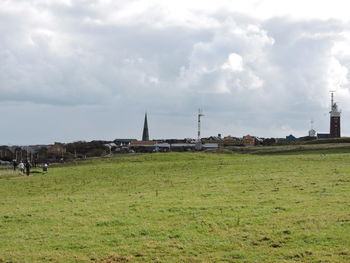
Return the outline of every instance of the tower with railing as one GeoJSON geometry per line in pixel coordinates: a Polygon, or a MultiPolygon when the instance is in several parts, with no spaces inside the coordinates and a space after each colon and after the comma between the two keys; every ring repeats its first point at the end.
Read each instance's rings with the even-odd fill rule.
{"type": "Polygon", "coordinates": [[[336,104],[334,101],[334,92],[336,91],[331,91],[331,102],[330,121],[330,137],[333,138],[340,138],[341,136],[341,125],[340,120],[341,112],[338,108],[337,102],[336,104]]]}

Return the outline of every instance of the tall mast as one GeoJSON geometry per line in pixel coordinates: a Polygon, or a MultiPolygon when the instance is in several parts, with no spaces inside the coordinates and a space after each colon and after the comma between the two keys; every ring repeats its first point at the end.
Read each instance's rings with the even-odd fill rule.
{"type": "Polygon", "coordinates": [[[331,111],[333,109],[334,101],[334,92],[335,92],[333,89],[331,92],[330,90],[331,96],[331,111]]]}
{"type": "Polygon", "coordinates": [[[204,115],[201,110],[200,108],[198,111],[198,134],[197,141],[200,142],[201,138],[200,132],[201,126],[201,124],[200,120],[201,122],[201,117],[204,116],[204,115]]]}

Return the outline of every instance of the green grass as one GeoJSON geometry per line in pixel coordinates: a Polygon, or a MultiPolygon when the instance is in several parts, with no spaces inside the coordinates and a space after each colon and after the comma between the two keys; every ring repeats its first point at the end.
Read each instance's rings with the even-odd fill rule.
{"type": "Polygon", "coordinates": [[[47,175],[37,173],[30,177],[16,178],[10,176],[0,178],[0,262],[235,262],[246,263],[276,262],[339,263],[350,262],[350,153],[333,153],[331,154],[310,153],[306,154],[270,155],[179,153],[156,154],[95,160],[51,168],[47,175]]]}
{"type": "Polygon", "coordinates": [[[250,147],[234,146],[230,147],[220,148],[214,151],[221,153],[230,153],[251,154],[265,154],[269,155],[274,154],[319,154],[329,153],[327,154],[334,153],[350,153],[350,143],[328,143],[326,144],[296,144],[273,146],[262,146],[250,147]]]}

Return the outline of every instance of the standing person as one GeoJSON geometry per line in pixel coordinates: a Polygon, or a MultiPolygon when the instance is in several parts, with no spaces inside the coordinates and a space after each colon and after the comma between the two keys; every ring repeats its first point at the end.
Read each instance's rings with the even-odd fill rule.
{"type": "Polygon", "coordinates": [[[21,161],[18,166],[19,169],[22,174],[24,173],[24,170],[25,166],[23,162],[21,161]]]}
{"type": "Polygon", "coordinates": [[[16,171],[17,166],[18,164],[16,160],[14,159],[12,162],[14,172],[15,171],[16,171]]]}
{"type": "Polygon", "coordinates": [[[28,177],[30,175],[30,171],[31,165],[28,159],[25,164],[26,174],[28,177]]]}

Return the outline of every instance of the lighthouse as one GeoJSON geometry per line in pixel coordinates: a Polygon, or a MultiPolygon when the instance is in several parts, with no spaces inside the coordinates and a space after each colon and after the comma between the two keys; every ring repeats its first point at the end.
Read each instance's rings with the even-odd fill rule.
{"type": "Polygon", "coordinates": [[[341,137],[340,124],[340,118],[341,112],[338,108],[338,106],[334,101],[334,91],[331,91],[331,102],[330,121],[330,137],[333,138],[339,138],[341,137]]]}

